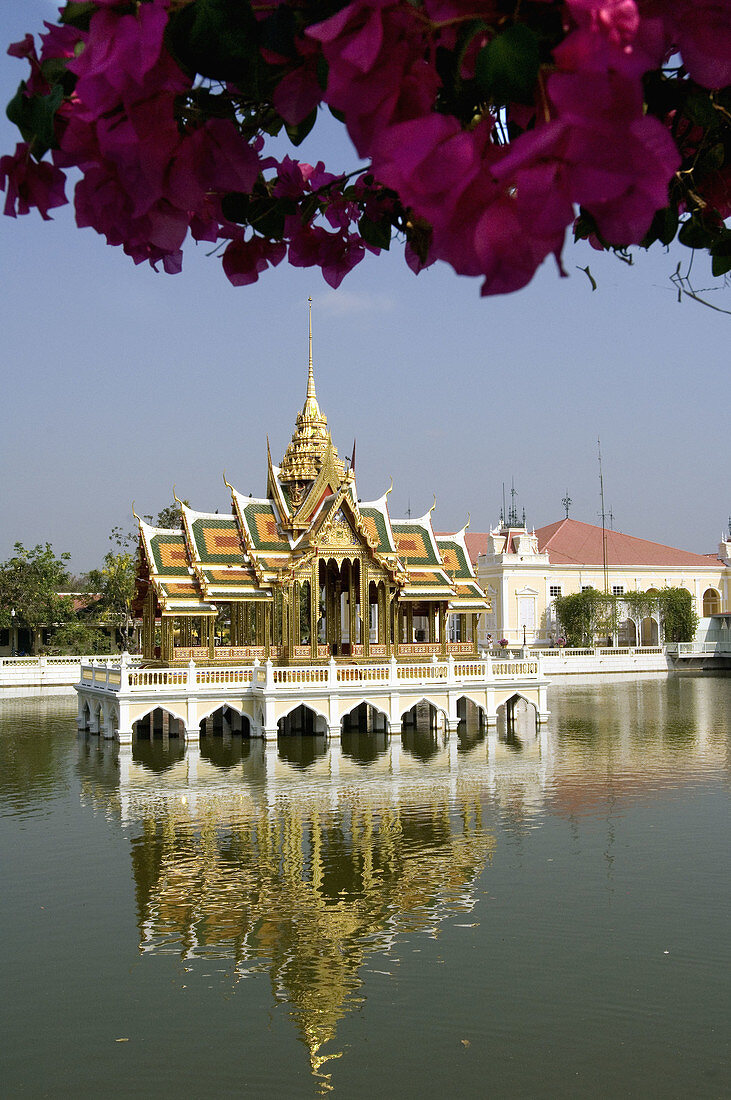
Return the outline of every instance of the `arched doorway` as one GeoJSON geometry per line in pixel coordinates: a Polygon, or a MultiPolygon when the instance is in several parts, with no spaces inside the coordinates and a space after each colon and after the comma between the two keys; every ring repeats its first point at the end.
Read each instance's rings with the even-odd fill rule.
{"type": "Polygon", "coordinates": [[[331,558],[319,562],[319,600],[318,643],[327,645],[333,657],[353,655],[361,640],[360,595],[360,562],[356,559],[344,558],[341,562],[331,558]]]}
{"type": "Polygon", "coordinates": [[[715,614],[719,614],[721,610],[720,595],[718,591],[712,588],[708,588],[703,594],[702,613],[704,618],[715,614]]]}
{"type": "Polygon", "coordinates": [[[643,619],[641,623],[641,646],[657,646],[659,643],[659,634],[657,621],[654,617],[648,616],[643,619]]]}
{"type": "Polygon", "coordinates": [[[628,618],[618,623],[618,643],[619,647],[627,647],[634,648],[637,644],[637,628],[635,623],[632,619],[628,618]]]}

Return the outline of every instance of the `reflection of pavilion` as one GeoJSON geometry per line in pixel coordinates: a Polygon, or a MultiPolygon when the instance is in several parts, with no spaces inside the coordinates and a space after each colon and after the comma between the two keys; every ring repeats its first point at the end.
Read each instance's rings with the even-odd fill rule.
{"type": "Polygon", "coordinates": [[[362,705],[391,729],[397,729],[407,711],[424,701],[444,727],[456,730],[459,706],[467,700],[480,709],[488,725],[496,721],[499,709],[524,699],[536,709],[539,722],[547,716],[545,685],[538,660],[480,659],[477,647],[477,621],[490,605],[474,574],[463,530],[448,535],[434,532],[430,511],[418,519],[392,519],[388,505],[389,489],[375,501],[358,499],[353,455],[347,463],[339,458],[315,393],[311,333],[306,399],[279,467],[267,452],[267,495],[258,499],[230,487],[231,514],[198,512],[180,503],[180,526],[173,530],[154,528],[140,520],[140,553],[135,608],[143,623],[143,667],[132,667],[125,661],[112,668],[83,667],[79,687],[79,725],[128,742],[153,711],[160,707],[190,742],[198,739],[202,723],[225,706],[237,712],[247,734],[272,740],[287,729],[291,714],[305,704],[314,731],[339,737],[345,718],[362,705]]]}
{"type": "Polygon", "coordinates": [[[467,729],[446,741],[428,728],[392,740],[371,765],[360,761],[369,748],[355,736],[338,741],[310,738],[306,746],[321,741],[321,751],[304,769],[294,752],[294,739],[274,744],[237,737],[204,737],[199,748],[140,741],[129,747],[86,738],[79,742],[83,795],[108,813],[136,825],[131,854],[137,895],[140,948],[143,952],[173,951],[184,957],[230,958],[241,981],[252,971],[268,971],[276,998],[289,1003],[297,1029],[308,1048],[313,1072],[324,1078],[324,1063],[339,1055],[334,1045],[338,1022],[350,1009],[364,980],[361,971],[375,954],[389,951],[405,934],[435,934],[442,921],[474,907],[476,882],[494,850],[494,838],[484,821],[486,800],[502,785],[496,773],[523,775],[539,809],[545,780],[540,740],[532,739],[519,763],[498,737],[467,729]],[[428,766],[422,762],[430,744],[433,751],[428,766]]]}

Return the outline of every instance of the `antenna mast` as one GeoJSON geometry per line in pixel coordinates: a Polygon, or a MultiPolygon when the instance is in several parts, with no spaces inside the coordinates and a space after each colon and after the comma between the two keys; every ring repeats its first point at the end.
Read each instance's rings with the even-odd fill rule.
{"type": "Polygon", "coordinates": [[[606,518],[604,498],[602,463],[600,438],[598,437],[597,441],[598,447],[598,454],[600,490],[602,529],[602,554],[603,560],[604,592],[608,596],[608,575],[607,552],[606,523],[606,518]]]}

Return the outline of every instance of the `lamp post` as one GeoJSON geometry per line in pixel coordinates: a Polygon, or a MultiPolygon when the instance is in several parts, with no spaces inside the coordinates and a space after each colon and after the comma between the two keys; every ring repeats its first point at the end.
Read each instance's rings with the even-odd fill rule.
{"type": "Polygon", "coordinates": [[[16,656],[17,649],[16,642],[15,624],[16,612],[15,608],[11,608],[11,656],[16,656]]]}

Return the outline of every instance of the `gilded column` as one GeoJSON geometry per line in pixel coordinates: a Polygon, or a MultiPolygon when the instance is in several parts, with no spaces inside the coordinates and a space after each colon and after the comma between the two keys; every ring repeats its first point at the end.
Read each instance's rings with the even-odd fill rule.
{"type": "Polygon", "coordinates": [[[348,604],[349,634],[350,654],[354,654],[354,647],[356,643],[357,625],[356,589],[354,573],[354,567],[355,563],[351,561],[350,566],[348,584],[348,604]]]}
{"type": "Polygon", "coordinates": [[[439,637],[442,657],[446,658],[447,654],[447,604],[443,601],[439,606],[439,637]]]}
{"type": "Polygon", "coordinates": [[[293,583],[291,591],[291,633],[290,652],[295,653],[295,647],[300,646],[301,638],[301,586],[299,580],[293,583]]]}
{"type": "Polygon", "coordinates": [[[312,659],[316,660],[318,656],[318,629],[319,607],[319,563],[316,558],[313,563],[312,570],[310,594],[310,633],[311,655],[312,659]]]}
{"type": "Polygon", "coordinates": [[[272,614],[272,604],[268,602],[264,605],[263,626],[265,658],[271,657],[271,636],[272,614]]]}
{"type": "Polygon", "coordinates": [[[370,653],[370,601],[369,578],[367,561],[362,560],[360,564],[361,576],[360,614],[361,628],[361,642],[363,646],[363,656],[368,657],[370,653]]]}

